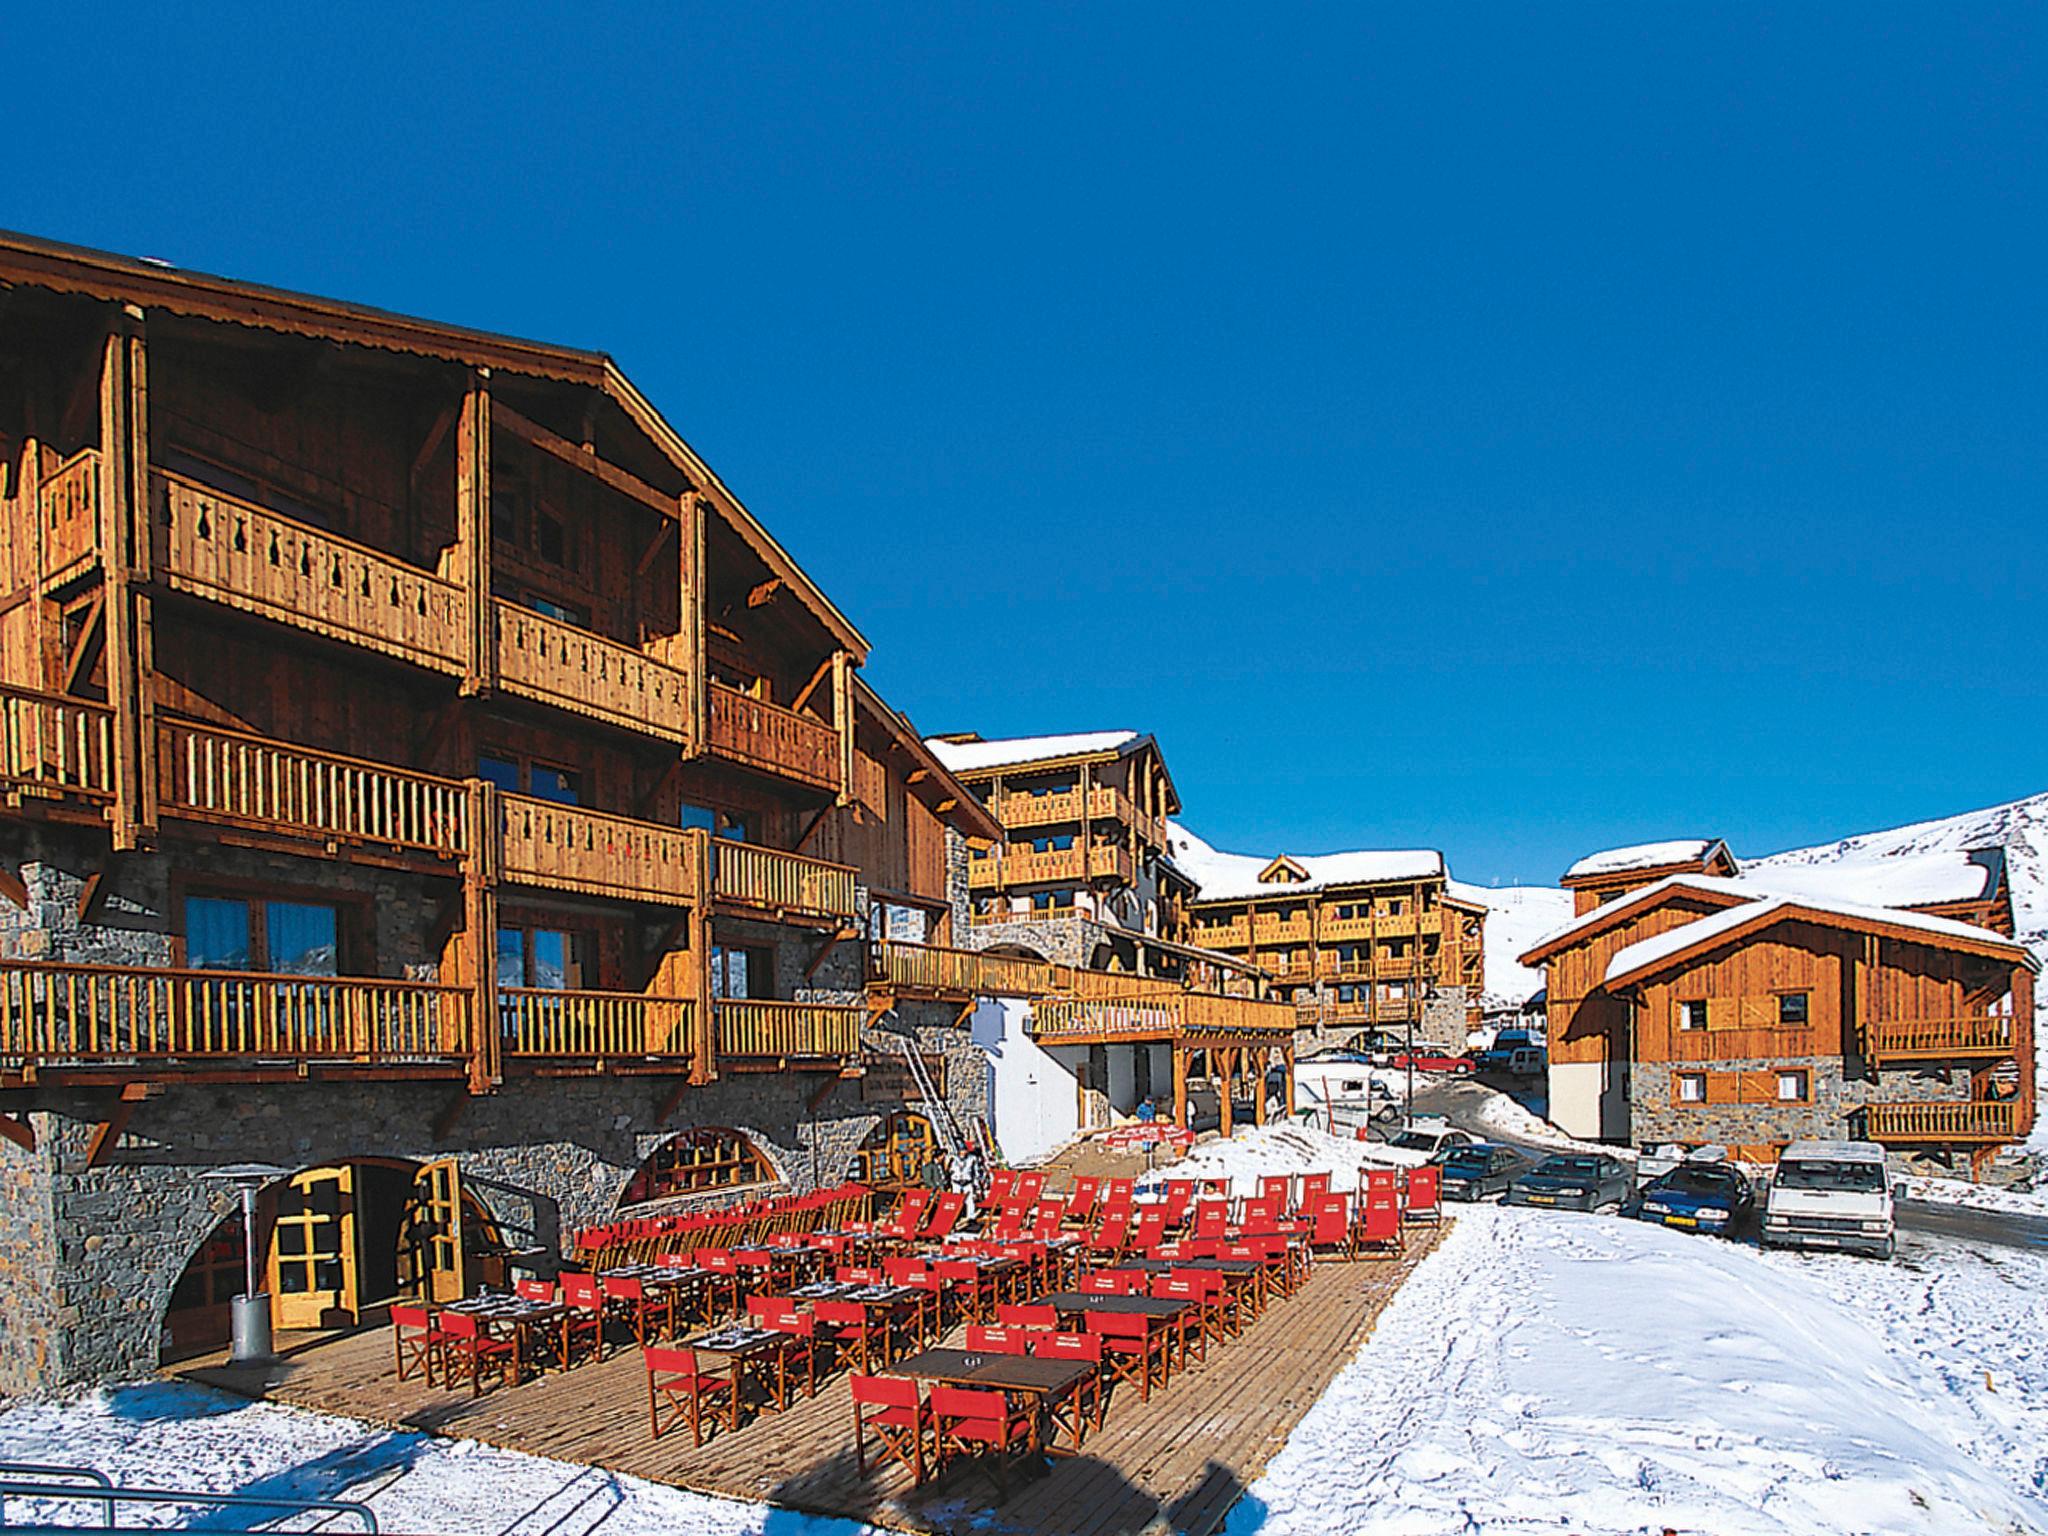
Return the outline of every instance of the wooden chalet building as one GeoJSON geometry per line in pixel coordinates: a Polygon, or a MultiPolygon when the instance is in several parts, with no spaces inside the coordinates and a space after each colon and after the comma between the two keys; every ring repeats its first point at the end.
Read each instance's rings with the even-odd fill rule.
{"type": "Polygon", "coordinates": [[[244,1259],[234,1191],[202,1176],[227,1164],[268,1164],[258,1254],[280,1327],[346,1325],[398,1293],[449,1296],[558,1250],[565,1234],[629,1204],[828,1184],[876,1164],[932,1114],[985,1119],[988,1075],[953,1005],[923,996],[870,1005],[870,938],[946,943],[967,923],[965,842],[1002,831],[917,734],[859,679],[867,641],[605,355],[509,339],[14,236],[0,236],[0,1270],[0,1391],[139,1370],[220,1337],[244,1259]]]}
{"type": "Polygon", "coordinates": [[[1737,874],[1737,864],[1724,842],[1718,839],[1680,839],[1603,851],[1577,861],[1558,883],[1574,895],[1574,914],[1583,914],[1634,889],[1674,875],[1695,873],[1727,878],[1737,874]]]}
{"type": "Polygon", "coordinates": [[[1768,1160],[1791,1139],[1850,1136],[1973,1166],[2031,1130],[2035,1118],[2034,958],[2013,939],[2001,858],[1983,854],[1936,854],[1889,861],[1882,867],[1758,866],[1740,877],[1687,870],[1608,894],[1522,958],[1546,971],[1550,1118],[1574,1135],[1647,1144],[1725,1145],[1745,1156],[1768,1160]]]}
{"type": "Polygon", "coordinates": [[[1322,1037],[1415,1026],[1420,1036],[1462,1049],[1467,1028],[1478,1021],[1484,986],[1484,907],[1452,894],[1443,855],[1432,850],[1351,852],[1326,855],[1260,857],[1219,852],[1178,823],[1171,824],[1170,845],[1174,861],[1198,883],[1198,894],[1189,904],[1191,941],[1204,949],[1226,953],[1271,975],[1274,994],[1295,1004],[1303,1027],[1322,1037]]]}

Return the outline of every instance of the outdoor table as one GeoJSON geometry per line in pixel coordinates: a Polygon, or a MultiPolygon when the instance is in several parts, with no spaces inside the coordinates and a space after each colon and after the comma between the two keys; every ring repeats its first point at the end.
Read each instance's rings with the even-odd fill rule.
{"type": "Polygon", "coordinates": [[[1006,1354],[941,1347],[926,1349],[895,1364],[890,1373],[956,1387],[999,1391],[1030,1399],[1030,1450],[1034,1458],[1044,1454],[1072,1454],[1067,1448],[1047,1445],[1044,1430],[1050,1402],[1096,1372],[1093,1362],[1006,1354]]]}
{"type": "Polygon", "coordinates": [[[788,1335],[735,1321],[683,1342],[699,1356],[713,1356],[721,1360],[731,1381],[736,1406],[750,1373],[765,1393],[770,1389],[761,1374],[762,1358],[772,1353],[775,1359],[776,1377],[774,1396],[779,1402],[787,1397],[786,1359],[783,1348],[788,1335]]]}
{"type": "Polygon", "coordinates": [[[1040,1304],[1051,1306],[1062,1318],[1094,1312],[1145,1316],[1151,1327],[1171,1329],[1175,1334],[1175,1351],[1179,1366],[1185,1367],[1189,1340],[1188,1325],[1196,1303],[1181,1299],[1126,1295],[1102,1295],[1074,1292],[1061,1292],[1042,1298],[1040,1304]]]}
{"type": "MultiPolygon", "coordinates": [[[[668,1292],[672,1318],[679,1319],[687,1301],[695,1301],[695,1295],[706,1287],[704,1272],[673,1266],[630,1263],[600,1271],[598,1278],[627,1278],[639,1280],[646,1289],[668,1292]]],[[[644,1330],[636,1329],[636,1335],[644,1330]]]]}
{"type": "Polygon", "coordinates": [[[817,1281],[790,1291],[788,1299],[800,1306],[819,1301],[843,1302],[860,1305],[871,1323],[878,1312],[885,1315],[883,1354],[885,1360],[906,1321],[906,1314],[916,1314],[923,1308],[928,1293],[916,1288],[884,1284],[874,1285],[833,1281],[817,1281]]]}
{"type": "Polygon", "coordinates": [[[734,1261],[742,1272],[754,1274],[759,1282],[771,1290],[779,1285],[797,1283],[818,1261],[817,1250],[765,1249],[734,1252],[734,1261]]]}
{"type": "Polygon", "coordinates": [[[534,1359],[536,1375],[539,1371],[537,1352],[531,1346],[531,1335],[555,1323],[560,1329],[557,1359],[566,1366],[569,1357],[568,1321],[569,1309],[560,1302],[539,1302],[515,1295],[482,1294],[446,1303],[439,1310],[472,1316],[486,1332],[501,1324],[511,1328],[514,1350],[514,1383],[525,1380],[527,1360],[534,1359]]]}

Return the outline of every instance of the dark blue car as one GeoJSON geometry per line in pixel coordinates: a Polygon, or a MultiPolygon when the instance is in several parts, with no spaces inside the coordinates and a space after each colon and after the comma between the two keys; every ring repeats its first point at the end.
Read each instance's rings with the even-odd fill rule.
{"type": "Polygon", "coordinates": [[[1680,1229],[1726,1233],[1747,1217],[1754,1207],[1755,1193],[1744,1173],[1729,1164],[1714,1162],[1687,1162],[1667,1171],[1642,1188],[1635,1213],[1641,1219],[1680,1229]]]}

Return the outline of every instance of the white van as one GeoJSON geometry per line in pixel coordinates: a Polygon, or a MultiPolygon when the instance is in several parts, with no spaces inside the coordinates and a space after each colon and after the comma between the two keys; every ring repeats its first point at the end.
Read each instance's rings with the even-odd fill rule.
{"type": "Polygon", "coordinates": [[[1895,1251],[1895,1198],[1904,1191],[1889,1184],[1883,1147],[1867,1141],[1807,1140],[1791,1143],[1780,1155],[1765,1201],[1759,1241],[1764,1248],[1791,1247],[1857,1252],[1889,1260],[1895,1251]]]}
{"type": "MultiPolygon", "coordinates": [[[[1295,1118],[1339,1135],[1349,1135],[1375,1121],[1383,1121],[1398,1117],[1401,1107],[1381,1077],[1368,1064],[1345,1061],[1296,1062],[1293,1073],[1295,1118]]],[[[1278,1081],[1269,1082],[1269,1092],[1277,1099],[1278,1081]]]]}

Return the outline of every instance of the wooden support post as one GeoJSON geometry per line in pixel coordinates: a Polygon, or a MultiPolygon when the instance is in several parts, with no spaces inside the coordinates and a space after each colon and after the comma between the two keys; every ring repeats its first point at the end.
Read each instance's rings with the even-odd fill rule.
{"type": "Polygon", "coordinates": [[[853,799],[855,741],[850,656],[844,649],[834,652],[832,677],[835,721],[839,732],[840,783],[835,803],[844,807],[853,799]]]}
{"type": "Polygon", "coordinates": [[[26,1113],[0,1113],[0,1140],[6,1140],[24,1151],[34,1153],[37,1143],[33,1126],[26,1113]]]}
{"type": "Polygon", "coordinates": [[[1177,1042],[1172,1045],[1173,1115],[1175,1123],[1184,1129],[1188,1129],[1188,1051],[1177,1042]]]}
{"type": "Polygon", "coordinates": [[[1233,1083],[1235,1050],[1217,1050],[1210,1053],[1212,1062],[1220,1063],[1220,1130],[1223,1137],[1228,1138],[1234,1133],[1233,1083]]]}
{"type": "Polygon", "coordinates": [[[2035,1040],[2035,975],[2024,963],[2013,967],[2011,989],[2014,1029],[2014,1054],[2019,1070],[2017,1139],[2024,1139],[2030,1135],[2036,1121],[2037,1067],[2035,1040]]]}
{"type": "Polygon", "coordinates": [[[708,677],[706,623],[708,597],[706,499],[695,491],[684,494],[680,503],[682,521],[678,538],[680,574],[679,621],[684,639],[688,703],[684,756],[703,753],[708,737],[708,677]]]}
{"type": "Polygon", "coordinates": [[[710,913],[712,890],[712,852],[710,835],[700,830],[695,837],[698,872],[696,893],[690,909],[689,936],[691,993],[695,1018],[695,1036],[690,1081],[701,1086],[717,1076],[716,1022],[711,984],[711,959],[712,939],[710,913]]]}
{"type": "Polygon", "coordinates": [[[99,537],[105,595],[108,697],[112,712],[115,803],[112,840],[117,851],[138,847],[153,837],[156,826],[152,615],[148,599],[134,590],[149,568],[147,404],[139,310],[129,306],[111,323],[102,348],[99,387],[99,537]]]}
{"type": "Polygon", "coordinates": [[[88,1145],[86,1164],[87,1168],[102,1168],[126,1129],[136,1108],[147,1099],[156,1096],[161,1090],[160,1085],[147,1083],[130,1083],[123,1086],[108,1110],[107,1117],[96,1126],[88,1145]]]}
{"type": "Polygon", "coordinates": [[[489,694],[495,682],[496,664],[494,611],[492,602],[491,411],[488,369],[478,369],[471,377],[457,422],[455,503],[459,561],[457,576],[468,596],[469,612],[465,667],[460,691],[466,696],[489,694]]]}
{"type": "Polygon", "coordinates": [[[1245,1074],[1253,1095],[1254,1124],[1263,1127],[1266,1123],[1266,1093],[1264,1087],[1265,1069],[1270,1059],[1270,1051],[1263,1047],[1254,1052],[1250,1071],[1245,1074]]]}
{"type": "Polygon", "coordinates": [[[471,1093],[490,1092],[501,1079],[501,1024],[498,1005],[496,952],[499,807],[496,786],[474,777],[467,782],[466,802],[470,819],[467,834],[469,853],[464,865],[464,983],[470,990],[473,1015],[469,1084],[471,1093]]]}

